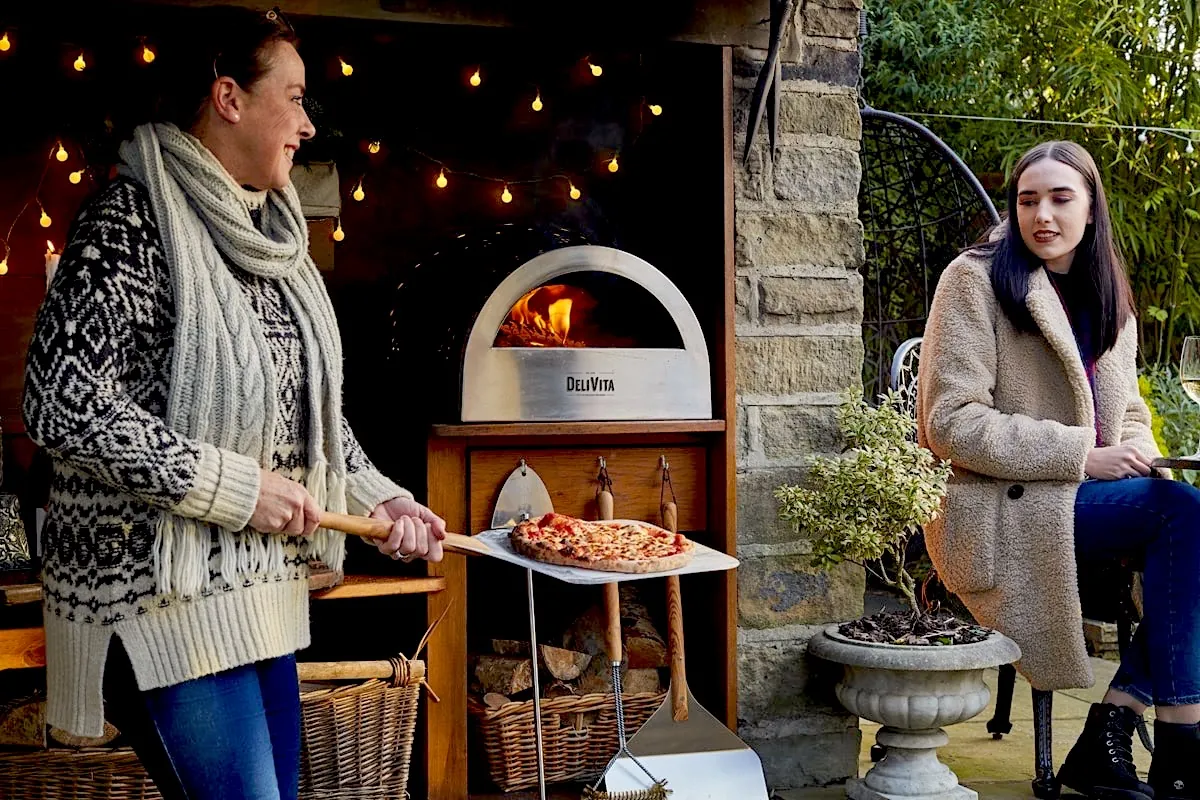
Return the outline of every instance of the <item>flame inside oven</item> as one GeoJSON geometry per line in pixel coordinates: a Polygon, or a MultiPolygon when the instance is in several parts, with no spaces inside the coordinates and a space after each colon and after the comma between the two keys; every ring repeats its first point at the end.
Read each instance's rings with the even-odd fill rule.
{"type": "Polygon", "coordinates": [[[596,345],[580,334],[587,334],[587,316],[597,305],[596,300],[584,289],[563,284],[550,284],[538,287],[527,293],[514,305],[498,333],[495,346],[510,347],[587,347],[596,345]],[[572,338],[572,317],[583,323],[575,326],[576,336],[572,338]]]}

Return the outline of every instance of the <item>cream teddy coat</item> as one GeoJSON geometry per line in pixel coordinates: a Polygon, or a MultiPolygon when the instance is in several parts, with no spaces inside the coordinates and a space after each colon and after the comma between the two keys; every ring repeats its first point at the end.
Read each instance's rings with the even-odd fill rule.
{"type": "Polygon", "coordinates": [[[917,417],[919,441],[954,467],[942,516],[924,529],[929,554],[944,584],[961,598],[980,623],[998,630],[1017,641],[1023,655],[1016,668],[1039,690],[1092,686],[1094,679],[1084,644],[1073,543],[1074,501],[1089,450],[1096,445],[1097,427],[1103,445],[1130,443],[1149,458],[1160,455],[1149,428],[1149,411],[1138,393],[1136,367],[1136,325],[1132,317],[1115,344],[1096,364],[1096,406],[1067,316],[1044,268],[1033,273],[1026,303],[1041,335],[1018,331],[1001,309],[991,286],[989,258],[963,253],[944,271],[935,294],[922,343],[918,379],[917,417]]]}

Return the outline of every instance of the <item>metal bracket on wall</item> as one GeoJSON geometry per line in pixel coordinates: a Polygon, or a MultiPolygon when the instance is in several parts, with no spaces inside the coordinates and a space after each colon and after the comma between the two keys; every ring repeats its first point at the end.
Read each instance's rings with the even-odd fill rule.
{"type": "MultiPolygon", "coordinates": [[[[775,159],[780,111],[780,95],[782,80],[782,68],[780,54],[782,43],[788,27],[794,21],[796,0],[770,0],[770,37],[767,57],[761,70],[752,97],[750,119],[742,162],[747,164],[753,143],[757,136],[764,112],[769,110],[768,124],[771,159],[775,159]]],[[[806,0],[801,1],[801,11],[806,4],[806,0]]]]}

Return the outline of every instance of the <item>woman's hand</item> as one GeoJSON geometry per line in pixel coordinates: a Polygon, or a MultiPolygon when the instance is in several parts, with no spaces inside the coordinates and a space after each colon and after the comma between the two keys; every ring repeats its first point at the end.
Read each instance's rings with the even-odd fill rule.
{"type": "Polygon", "coordinates": [[[1133,445],[1124,444],[1120,445],[1093,448],[1089,453],[1085,462],[1085,474],[1092,478],[1104,480],[1114,480],[1139,476],[1148,476],[1152,474],[1151,460],[1142,454],[1133,445]]]}
{"type": "Polygon", "coordinates": [[[260,485],[256,507],[249,521],[249,527],[264,533],[282,533],[298,536],[309,536],[317,529],[322,510],[315,500],[302,485],[272,471],[260,470],[260,485]]]}
{"type": "Polygon", "coordinates": [[[441,543],[446,534],[445,521],[426,507],[409,498],[395,497],[380,504],[370,513],[372,518],[391,521],[393,525],[391,535],[387,540],[377,541],[376,546],[382,553],[407,562],[417,558],[423,558],[432,562],[442,561],[443,552],[441,543]]]}

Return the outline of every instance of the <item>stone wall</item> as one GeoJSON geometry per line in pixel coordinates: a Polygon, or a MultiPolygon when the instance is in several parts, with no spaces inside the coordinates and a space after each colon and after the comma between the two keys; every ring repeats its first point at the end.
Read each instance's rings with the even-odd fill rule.
{"type": "Polygon", "coordinates": [[[780,137],[772,160],[764,124],[746,167],[741,164],[752,92],[765,51],[739,47],[735,57],[735,86],[738,454],[739,656],[739,734],[762,756],[770,787],[780,789],[837,782],[855,774],[860,737],[856,718],[844,713],[831,693],[837,671],[806,658],[807,641],[825,623],[852,618],[862,614],[864,581],[861,569],[849,565],[827,574],[808,567],[808,544],[777,518],[773,489],[782,482],[800,480],[807,456],[838,449],[834,412],[841,390],[859,382],[863,356],[862,230],[857,207],[861,129],[855,87],[858,75],[858,0],[809,1],[796,21],[796,31],[784,50],[780,137]]]}

